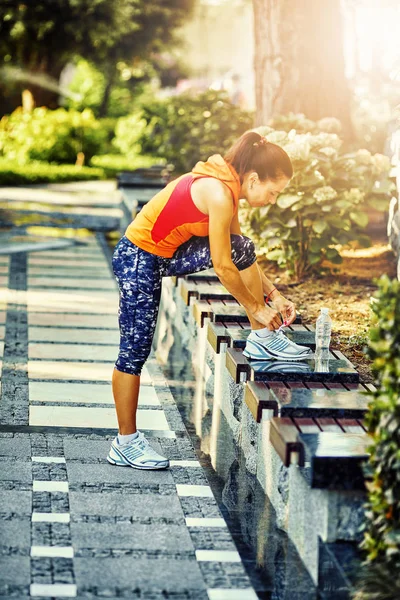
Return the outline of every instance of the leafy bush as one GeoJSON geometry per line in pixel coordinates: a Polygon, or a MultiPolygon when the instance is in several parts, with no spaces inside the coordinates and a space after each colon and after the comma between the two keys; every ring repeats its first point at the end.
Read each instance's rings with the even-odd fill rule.
{"type": "Polygon", "coordinates": [[[370,460],[366,467],[366,473],[372,473],[372,481],[369,485],[369,496],[366,515],[367,520],[362,547],[367,553],[363,567],[359,590],[355,597],[360,600],[394,600],[400,598],[400,581],[397,576],[400,572],[400,332],[400,282],[396,280],[391,281],[385,274],[379,281],[379,287],[372,304],[372,309],[375,315],[374,324],[370,332],[369,354],[373,361],[373,367],[377,380],[377,391],[371,393],[371,400],[366,418],[368,430],[373,439],[370,460]]]}
{"type": "Polygon", "coordinates": [[[194,95],[187,93],[165,99],[149,102],[142,106],[141,114],[131,116],[132,122],[123,121],[124,126],[117,126],[117,137],[116,142],[121,151],[128,153],[130,149],[165,159],[172,164],[176,174],[190,171],[198,160],[207,158],[214,153],[224,153],[238,137],[253,125],[253,115],[233,105],[224,92],[208,91],[203,93],[194,95]]]}
{"type": "Polygon", "coordinates": [[[68,111],[64,109],[50,110],[43,107],[34,109],[31,113],[24,112],[22,108],[16,109],[11,115],[3,117],[0,122],[0,156],[20,162],[34,160],[64,164],[75,164],[78,152],[84,152],[86,163],[95,154],[99,153],[107,144],[107,140],[110,134],[106,127],[102,127],[100,122],[95,120],[93,113],[89,110],[85,110],[81,113],[73,110],[68,111]]]}
{"type": "Polygon", "coordinates": [[[0,186],[11,186],[32,184],[45,183],[58,183],[82,180],[97,180],[106,178],[105,170],[97,168],[81,167],[73,165],[66,165],[48,164],[36,161],[26,164],[20,164],[6,160],[0,158],[0,186]]]}
{"type": "Polygon", "coordinates": [[[289,132],[275,131],[268,127],[261,127],[256,130],[267,137],[269,141],[276,143],[284,148],[292,159],[294,170],[294,175],[289,185],[279,197],[276,204],[249,211],[241,209],[244,229],[258,244],[258,248],[270,259],[285,267],[300,280],[306,274],[319,269],[325,258],[335,265],[343,260],[335,246],[357,240],[361,245],[368,246],[371,240],[362,232],[368,223],[368,216],[365,211],[369,207],[387,210],[393,185],[388,177],[390,165],[387,157],[377,154],[373,156],[366,150],[343,154],[339,153],[342,143],[336,134],[323,133],[311,134],[298,134],[294,129],[289,132]]]}
{"type": "Polygon", "coordinates": [[[146,131],[147,123],[140,111],[119,119],[118,120],[115,129],[115,136],[112,143],[118,152],[128,157],[137,156],[142,150],[142,146],[140,142],[141,138],[146,135],[146,131]]]}

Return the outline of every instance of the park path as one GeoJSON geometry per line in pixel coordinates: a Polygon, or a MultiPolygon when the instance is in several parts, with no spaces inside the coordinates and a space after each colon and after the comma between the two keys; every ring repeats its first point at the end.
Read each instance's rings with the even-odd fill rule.
{"type": "Polygon", "coordinates": [[[0,595],[3,600],[16,597],[57,598],[122,598],[193,600],[253,600],[257,598],[192,445],[166,380],[152,355],[145,368],[138,412],[138,428],[144,432],[156,450],[170,458],[171,469],[158,472],[113,467],[104,460],[116,431],[116,421],[111,388],[111,375],[118,348],[118,290],[111,270],[110,253],[103,233],[92,233],[78,246],[72,238],[68,247],[51,249],[51,241],[48,249],[0,254],[0,351],[2,357],[0,411],[0,595]]]}

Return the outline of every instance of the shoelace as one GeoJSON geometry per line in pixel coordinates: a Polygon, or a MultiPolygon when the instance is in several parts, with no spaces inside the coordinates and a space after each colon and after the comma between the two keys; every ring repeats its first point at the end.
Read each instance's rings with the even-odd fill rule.
{"type": "Polygon", "coordinates": [[[148,453],[149,455],[158,456],[158,453],[150,446],[149,441],[145,438],[143,433],[139,432],[139,441],[138,443],[140,448],[148,453]]]}

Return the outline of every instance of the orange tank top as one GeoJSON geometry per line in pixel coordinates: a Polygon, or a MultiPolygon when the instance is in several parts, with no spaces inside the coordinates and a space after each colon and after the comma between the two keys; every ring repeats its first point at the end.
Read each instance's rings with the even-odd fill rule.
{"type": "Polygon", "coordinates": [[[196,207],[191,196],[191,187],[194,181],[200,178],[211,177],[218,179],[228,186],[232,194],[235,212],[237,210],[240,190],[240,182],[239,177],[234,168],[230,165],[219,155],[214,155],[205,162],[198,162],[191,173],[185,174],[171,182],[149,201],[128,227],[125,233],[126,237],[137,246],[153,254],[168,258],[172,257],[177,248],[193,236],[207,236],[209,231],[209,217],[196,207]]]}

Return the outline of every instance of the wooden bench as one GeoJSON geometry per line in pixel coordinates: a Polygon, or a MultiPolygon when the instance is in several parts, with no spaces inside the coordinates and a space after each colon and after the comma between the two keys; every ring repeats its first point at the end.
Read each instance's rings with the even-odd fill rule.
{"type": "Polygon", "coordinates": [[[337,418],[305,418],[275,417],[271,419],[270,434],[270,441],[285,466],[289,467],[293,462],[301,467],[308,465],[309,471],[309,483],[311,488],[345,490],[365,490],[364,475],[362,469],[362,463],[366,461],[369,455],[367,448],[372,442],[361,419],[337,418]]]}
{"type": "MultiPolygon", "coordinates": [[[[374,385],[361,383],[355,384],[308,382],[263,382],[249,381],[245,387],[245,401],[256,422],[261,422],[262,410],[272,410],[275,417],[303,418],[311,416],[324,419],[335,418],[343,418],[358,419],[363,418],[368,409],[368,401],[367,392],[374,389],[374,385]]],[[[324,430],[335,432],[335,428],[331,429],[328,421],[324,421],[324,430]]]]}
{"type": "MultiPolygon", "coordinates": [[[[251,330],[248,324],[237,322],[230,323],[221,321],[216,323],[212,322],[208,324],[208,330],[207,337],[208,341],[215,352],[219,354],[222,343],[233,348],[244,349],[249,334],[251,330]]],[[[289,339],[296,343],[304,345],[315,351],[315,327],[298,324],[295,323],[290,326],[285,328],[285,333],[289,339]]]]}
{"type": "Polygon", "coordinates": [[[185,275],[175,276],[171,277],[173,281],[176,286],[181,282],[185,280],[186,281],[198,284],[207,283],[213,284],[216,283],[220,283],[218,278],[213,269],[207,269],[207,270],[196,272],[198,273],[193,273],[185,275]]]}
{"type": "Polygon", "coordinates": [[[147,168],[140,168],[130,171],[122,171],[117,178],[117,187],[120,188],[157,188],[164,188],[168,180],[168,177],[164,176],[165,167],[162,165],[154,165],[153,167],[147,168]]]}
{"type": "Polygon", "coordinates": [[[199,300],[232,300],[233,296],[220,284],[207,279],[203,282],[199,282],[198,280],[182,280],[180,287],[181,296],[187,306],[189,306],[192,298],[199,300]]]}
{"type": "Polygon", "coordinates": [[[231,376],[235,382],[256,381],[313,382],[348,383],[359,383],[359,375],[349,360],[340,352],[336,350],[329,351],[329,361],[319,361],[314,355],[301,361],[280,361],[276,360],[262,361],[247,360],[240,349],[228,348],[226,355],[226,366],[231,376]]]}
{"type": "MultiPolygon", "coordinates": [[[[208,318],[214,322],[221,322],[226,323],[233,322],[243,324],[249,326],[249,322],[246,312],[243,307],[238,304],[235,300],[224,300],[211,299],[207,300],[198,300],[193,303],[192,307],[193,315],[197,323],[200,327],[204,327],[205,319],[208,318]]],[[[301,316],[298,315],[294,323],[301,323],[301,316]]]]}

